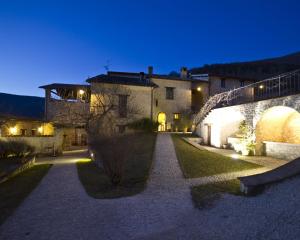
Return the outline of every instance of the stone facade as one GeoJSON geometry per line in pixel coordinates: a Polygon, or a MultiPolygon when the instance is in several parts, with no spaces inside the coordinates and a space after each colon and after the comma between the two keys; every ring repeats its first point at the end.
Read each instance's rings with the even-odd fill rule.
{"type": "Polygon", "coordinates": [[[250,80],[243,80],[235,78],[230,77],[214,76],[210,76],[209,79],[210,87],[209,94],[212,96],[219,93],[224,92],[244,86],[245,86],[250,84],[254,82],[250,80]],[[224,81],[224,85],[222,87],[222,80],[224,81]]]}
{"type": "Polygon", "coordinates": [[[182,114],[191,110],[191,103],[192,99],[191,90],[191,81],[175,80],[153,78],[152,81],[159,86],[153,90],[153,120],[156,121],[158,120],[158,113],[166,113],[166,130],[171,129],[174,122],[174,114],[177,113],[182,114]],[[166,94],[166,88],[172,88],[174,92],[174,99],[167,99],[166,94]]]}
{"type": "Polygon", "coordinates": [[[27,120],[17,119],[5,119],[7,120],[3,120],[3,122],[0,127],[0,137],[13,136],[23,136],[27,137],[40,136],[50,136],[54,135],[54,127],[52,123],[45,122],[37,120],[33,120],[25,119],[27,120]]]}
{"type": "Polygon", "coordinates": [[[152,99],[153,89],[149,87],[129,85],[123,85],[119,84],[117,87],[113,84],[103,83],[91,83],[91,111],[93,111],[93,106],[97,105],[98,100],[100,95],[103,95],[103,91],[104,89],[108,91],[108,93],[116,95],[114,100],[117,107],[118,105],[118,95],[127,95],[127,99],[128,113],[127,117],[120,117],[118,112],[118,108],[114,110],[116,121],[116,127],[125,125],[133,121],[143,118],[152,118],[153,113],[152,104],[151,105],[152,99]]]}
{"type": "Polygon", "coordinates": [[[55,99],[47,99],[46,119],[53,122],[61,124],[70,125],[80,125],[84,124],[84,120],[83,120],[82,116],[89,113],[89,109],[90,107],[89,103],[78,101],[57,100],[55,99]]]}

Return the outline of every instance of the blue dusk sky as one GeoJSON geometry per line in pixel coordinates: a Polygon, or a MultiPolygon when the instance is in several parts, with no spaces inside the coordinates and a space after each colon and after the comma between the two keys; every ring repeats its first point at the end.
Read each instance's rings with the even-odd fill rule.
{"type": "Polygon", "coordinates": [[[195,1],[163,0],[151,1],[135,0],[61,1],[50,0],[28,1],[0,0],[0,92],[30,95],[43,96],[43,91],[38,86],[55,82],[72,83],[84,83],[87,77],[97,75],[105,72],[104,66],[109,62],[110,70],[121,71],[147,71],[147,66],[152,64],[155,73],[168,73],[173,70],[179,70],[180,66],[195,67],[205,64],[253,60],[284,55],[300,50],[300,1],[278,0],[223,0],[195,1]]]}

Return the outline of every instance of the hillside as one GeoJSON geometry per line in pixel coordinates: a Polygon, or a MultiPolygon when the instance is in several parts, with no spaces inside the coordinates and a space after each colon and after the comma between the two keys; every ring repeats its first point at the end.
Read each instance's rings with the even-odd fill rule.
{"type": "Polygon", "coordinates": [[[9,116],[20,117],[38,119],[43,119],[44,115],[44,106],[45,102],[44,98],[40,97],[26,96],[16,95],[12,94],[0,93],[0,115],[3,116],[9,116]]]}
{"type": "Polygon", "coordinates": [[[239,62],[224,64],[207,64],[203,66],[198,68],[194,68],[190,69],[190,73],[202,73],[219,74],[232,76],[245,77],[251,78],[259,80],[263,79],[286,72],[291,71],[296,69],[300,69],[300,52],[295,53],[276,58],[265,59],[261,60],[245,62],[239,62]]]}

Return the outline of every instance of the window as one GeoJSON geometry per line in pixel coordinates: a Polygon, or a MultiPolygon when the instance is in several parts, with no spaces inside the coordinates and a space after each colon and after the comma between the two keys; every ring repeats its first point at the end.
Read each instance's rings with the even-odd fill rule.
{"type": "Polygon", "coordinates": [[[172,87],[166,87],[166,99],[173,100],[174,98],[174,88],[172,87]]]}
{"type": "Polygon", "coordinates": [[[127,97],[129,96],[125,95],[119,95],[119,116],[123,118],[126,118],[127,116],[127,97]]]}
{"type": "Polygon", "coordinates": [[[27,131],[27,129],[20,129],[21,133],[21,136],[25,136],[27,131]]]}
{"type": "Polygon", "coordinates": [[[36,136],[36,129],[32,129],[31,131],[31,135],[34,136],[36,136]]]}
{"type": "Polygon", "coordinates": [[[221,88],[225,88],[226,87],[225,78],[222,78],[221,81],[221,88]]]}
{"type": "Polygon", "coordinates": [[[118,130],[120,134],[121,132],[121,134],[125,132],[126,128],[126,126],[124,125],[118,125],[118,130]]]}
{"type": "Polygon", "coordinates": [[[180,113],[174,113],[174,120],[179,120],[180,118],[180,113]]]}
{"type": "Polygon", "coordinates": [[[245,81],[244,80],[240,80],[240,87],[244,87],[245,85],[245,81]]]}

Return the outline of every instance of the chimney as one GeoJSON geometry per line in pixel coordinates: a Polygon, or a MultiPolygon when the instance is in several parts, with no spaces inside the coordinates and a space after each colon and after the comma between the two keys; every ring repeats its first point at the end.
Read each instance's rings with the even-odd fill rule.
{"type": "Polygon", "coordinates": [[[148,74],[151,75],[153,74],[153,66],[148,66],[148,74]]]}
{"type": "Polygon", "coordinates": [[[183,78],[187,78],[188,76],[188,72],[187,67],[181,67],[180,73],[180,77],[183,78]]]}

